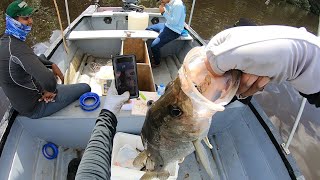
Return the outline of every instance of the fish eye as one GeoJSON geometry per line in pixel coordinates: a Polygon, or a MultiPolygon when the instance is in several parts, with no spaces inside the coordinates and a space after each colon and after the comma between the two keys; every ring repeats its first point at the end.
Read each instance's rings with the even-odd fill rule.
{"type": "Polygon", "coordinates": [[[149,100],[147,103],[147,107],[149,107],[155,102],[153,100],[149,100]]]}
{"type": "Polygon", "coordinates": [[[169,105],[168,107],[170,116],[174,117],[178,117],[182,115],[183,114],[182,110],[178,107],[173,105],[169,105]]]}

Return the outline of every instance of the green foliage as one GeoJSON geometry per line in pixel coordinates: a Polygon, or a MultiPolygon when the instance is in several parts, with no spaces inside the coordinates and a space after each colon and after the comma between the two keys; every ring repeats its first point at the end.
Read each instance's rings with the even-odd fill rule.
{"type": "Polygon", "coordinates": [[[287,2],[297,6],[298,7],[299,7],[305,10],[310,11],[310,7],[311,8],[310,4],[308,0],[287,0],[287,2]]]}
{"type": "Polygon", "coordinates": [[[5,28],[5,21],[4,12],[0,10],[1,17],[0,18],[0,34],[2,34],[4,32],[5,28]]]}
{"type": "Polygon", "coordinates": [[[315,15],[320,15],[320,1],[318,0],[309,0],[309,1],[311,8],[310,8],[312,13],[317,14],[315,15]]]}

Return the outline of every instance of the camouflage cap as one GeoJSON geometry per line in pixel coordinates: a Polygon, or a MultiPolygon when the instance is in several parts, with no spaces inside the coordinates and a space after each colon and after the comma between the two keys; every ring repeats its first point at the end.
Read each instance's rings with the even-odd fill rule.
{"type": "Polygon", "coordinates": [[[20,16],[29,16],[37,10],[33,8],[28,6],[28,5],[25,1],[21,0],[17,0],[13,2],[7,7],[6,13],[7,15],[13,18],[20,16]]]}

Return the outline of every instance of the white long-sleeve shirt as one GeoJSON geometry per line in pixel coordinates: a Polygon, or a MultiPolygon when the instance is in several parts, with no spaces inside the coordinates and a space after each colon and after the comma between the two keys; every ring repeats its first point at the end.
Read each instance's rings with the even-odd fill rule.
{"type": "Polygon", "coordinates": [[[312,94],[320,92],[320,38],[308,32],[303,28],[299,28],[284,26],[273,25],[271,26],[246,26],[233,28],[222,31],[212,38],[206,48],[207,52],[207,56],[211,64],[213,71],[218,74],[222,74],[231,69],[238,69],[246,73],[270,77],[272,81],[279,83],[284,81],[288,81],[300,92],[306,94],[312,94]]]}

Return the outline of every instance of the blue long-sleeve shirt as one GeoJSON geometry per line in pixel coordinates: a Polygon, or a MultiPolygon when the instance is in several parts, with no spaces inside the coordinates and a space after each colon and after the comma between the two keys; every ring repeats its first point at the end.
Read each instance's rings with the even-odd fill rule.
{"type": "Polygon", "coordinates": [[[175,32],[179,34],[184,30],[184,25],[186,16],[186,12],[185,7],[182,1],[180,0],[171,0],[170,3],[166,4],[165,7],[165,11],[163,15],[165,17],[166,21],[165,25],[170,29],[175,32]]]}

